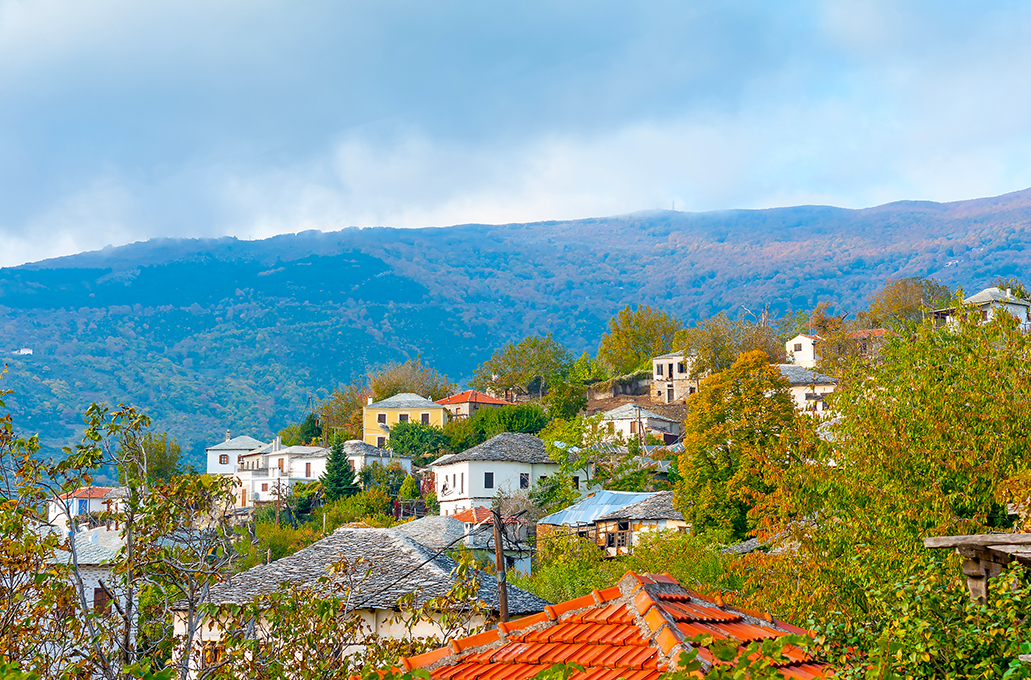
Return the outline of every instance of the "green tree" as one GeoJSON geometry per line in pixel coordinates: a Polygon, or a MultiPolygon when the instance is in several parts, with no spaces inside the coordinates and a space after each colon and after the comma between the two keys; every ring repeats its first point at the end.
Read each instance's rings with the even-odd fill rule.
{"type": "Polygon", "coordinates": [[[401,498],[412,499],[419,498],[421,494],[416,480],[411,475],[407,475],[399,490],[399,495],[401,498]]]}
{"type": "Polygon", "coordinates": [[[511,342],[476,369],[470,384],[473,388],[487,392],[500,393],[511,390],[521,394],[529,394],[535,385],[538,397],[543,396],[544,390],[551,382],[567,375],[572,364],[570,351],[549,334],[544,336],[529,336],[517,343],[511,342]]]}
{"type": "MultiPolygon", "coordinates": [[[[174,438],[169,439],[168,433],[155,434],[148,431],[143,437],[138,452],[144,456],[142,467],[146,469],[147,479],[152,483],[167,482],[174,476],[182,474],[184,471],[180,463],[181,448],[174,438]]],[[[119,472],[120,484],[125,484],[125,466],[119,472]]]]}
{"type": "Polygon", "coordinates": [[[676,489],[675,504],[692,526],[692,532],[725,541],[742,539],[748,530],[747,513],[755,502],[755,496],[766,491],[768,485],[762,477],[762,464],[771,449],[779,445],[781,436],[790,431],[796,415],[786,381],[775,367],[770,365],[764,351],[743,353],[730,368],[703,380],[698,392],[689,396],[683,443],[685,447],[678,466],[681,481],[676,489]]]}
{"type": "Polygon", "coordinates": [[[333,501],[353,495],[358,492],[354,472],[345,452],[342,438],[338,436],[333,443],[327,461],[326,470],[320,480],[323,492],[327,500],[333,501]]]}
{"type": "Polygon", "coordinates": [[[370,389],[375,400],[379,401],[401,393],[416,393],[433,401],[455,394],[456,385],[448,380],[446,376],[421,362],[421,358],[414,358],[401,363],[390,363],[370,373],[368,379],[370,389]]]}
{"type": "Polygon", "coordinates": [[[783,344],[775,330],[763,320],[757,323],[742,319],[733,320],[722,313],[701,321],[693,327],[684,331],[682,345],[686,354],[693,357],[690,369],[693,378],[728,370],[742,353],[760,351],[766,355],[768,362],[779,363],[784,361],[785,354],[783,344]]]}
{"type": "MultiPolygon", "coordinates": [[[[992,282],[992,286],[998,288],[1003,291],[1010,290],[1012,295],[1018,298],[1025,300],[1031,298],[1028,294],[1028,290],[1024,285],[1021,280],[1015,277],[998,277],[992,282]]],[[[948,296],[946,296],[945,304],[948,302],[948,296]]]]}
{"type": "Polygon", "coordinates": [[[933,279],[916,277],[914,278],[890,278],[881,290],[874,295],[870,305],[862,321],[868,327],[881,327],[890,329],[900,333],[911,333],[922,322],[926,312],[949,305],[953,295],[951,288],[933,279]]]}
{"type": "Polygon", "coordinates": [[[588,384],[605,380],[608,376],[603,366],[585,351],[581,355],[572,365],[569,372],[569,381],[582,384],[588,384]]]}
{"type": "Polygon", "coordinates": [[[426,465],[440,455],[441,450],[447,448],[450,442],[450,437],[440,428],[426,424],[408,421],[395,424],[391,427],[390,434],[386,447],[400,456],[412,458],[415,465],[421,467],[426,465]]]}
{"type": "Polygon", "coordinates": [[[394,498],[398,496],[400,488],[408,474],[397,462],[392,462],[388,465],[383,465],[377,461],[363,467],[359,473],[363,490],[377,488],[386,493],[388,497],[394,498]]]}
{"type": "Polygon", "coordinates": [[[543,403],[547,410],[550,417],[555,418],[568,419],[574,417],[587,406],[587,391],[583,383],[571,380],[561,380],[553,383],[549,388],[549,393],[543,398],[543,403]]]}
{"type": "Polygon", "coordinates": [[[640,305],[635,309],[628,305],[609,320],[608,331],[601,338],[598,350],[598,359],[612,375],[626,374],[647,365],[651,358],[670,352],[675,348],[683,328],[682,322],[660,310],[640,305]]]}

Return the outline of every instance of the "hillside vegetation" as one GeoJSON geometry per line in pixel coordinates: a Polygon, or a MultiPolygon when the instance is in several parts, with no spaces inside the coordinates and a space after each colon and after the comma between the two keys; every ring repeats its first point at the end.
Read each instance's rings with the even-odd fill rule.
{"type": "Polygon", "coordinates": [[[829,301],[840,314],[861,308],[889,276],[927,276],[973,291],[998,276],[1021,275],[1027,267],[1031,198],[1031,190],[994,198],[953,203],[903,202],[858,211],[816,206],[694,214],[661,211],[565,222],[416,229],[354,228],[332,233],[307,232],[252,242],[234,239],[156,240],[0,270],[0,349],[33,348],[33,356],[8,356],[4,386],[16,390],[9,402],[24,431],[39,431],[49,452],[77,437],[80,415],[91,401],[134,403],[155,418],[155,426],[177,437],[187,458],[199,464],[203,447],[221,440],[226,430],[264,438],[304,415],[313,402],[372,366],[417,356],[460,383],[499,346],[528,335],[551,333],[574,352],[595,347],[608,319],[627,303],[651,304],[691,323],[721,311],[736,315],[757,312],[768,304],[775,315],[829,301]]]}

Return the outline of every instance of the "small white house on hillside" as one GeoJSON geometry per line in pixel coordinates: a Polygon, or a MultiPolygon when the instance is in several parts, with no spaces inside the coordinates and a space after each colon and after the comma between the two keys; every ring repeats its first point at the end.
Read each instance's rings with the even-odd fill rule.
{"type": "Polygon", "coordinates": [[[836,389],[837,380],[832,377],[817,372],[811,369],[793,364],[779,364],[778,368],[782,376],[787,379],[791,396],[798,410],[820,416],[831,415],[824,398],[836,389]]]}
{"type": "Polygon", "coordinates": [[[785,343],[785,349],[788,363],[796,365],[804,368],[812,368],[816,366],[818,360],[817,345],[821,340],[820,336],[807,334],[799,334],[785,343]]]}
{"type": "MultiPolygon", "coordinates": [[[[436,493],[442,515],[453,515],[476,506],[490,506],[495,495],[502,493],[508,495],[529,491],[533,485],[559,471],[559,466],[546,452],[543,441],[534,435],[521,433],[500,433],[485,442],[457,454],[448,454],[436,460],[431,466],[435,476],[436,493]]],[[[574,484],[586,492],[588,476],[586,472],[574,477],[574,484]]]]}
{"type": "MultiPolygon", "coordinates": [[[[983,323],[987,323],[993,319],[997,313],[1007,313],[1019,322],[1021,330],[1025,332],[1031,330],[1031,302],[1014,296],[1011,289],[1004,290],[992,286],[966,298],[963,302],[965,306],[972,306],[979,309],[983,323]]],[[[955,308],[947,308],[934,311],[935,318],[942,320],[948,320],[956,313],[955,308]]]]}
{"type": "Polygon", "coordinates": [[[207,474],[231,475],[237,472],[240,456],[252,452],[269,444],[245,435],[230,439],[230,432],[226,431],[226,441],[206,448],[207,468],[207,474]]]}
{"type": "Polygon", "coordinates": [[[82,487],[74,491],[65,494],[58,500],[50,500],[48,504],[48,522],[55,527],[62,531],[68,531],[68,519],[86,515],[90,513],[109,512],[119,512],[121,508],[119,492],[125,487],[82,487]]]}
{"type": "Polygon", "coordinates": [[[236,489],[237,507],[244,508],[260,504],[274,502],[280,497],[286,497],[295,483],[315,481],[325,473],[328,449],[322,447],[302,446],[281,447],[278,436],[272,443],[239,457],[240,462],[236,475],[238,482],[236,489]]]}
{"type": "Polygon", "coordinates": [[[682,402],[688,395],[698,391],[698,380],[692,379],[691,374],[696,357],[680,352],[675,352],[652,358],[652,386],[650,392],[650,398],[653,403],[673,403],[682,402]]]}

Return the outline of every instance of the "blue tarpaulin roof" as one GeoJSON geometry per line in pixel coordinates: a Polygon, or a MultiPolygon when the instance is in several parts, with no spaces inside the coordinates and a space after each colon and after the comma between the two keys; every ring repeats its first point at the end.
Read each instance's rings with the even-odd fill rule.
{"type": "Polygon", "coordinates": [[[654,495],[654,492],[632,492],[603,490],[591,494],[572,506],[542,518],[537,524],[560,525],[578,525],[594,523],[599,517],[642,501],[654,495]]]}

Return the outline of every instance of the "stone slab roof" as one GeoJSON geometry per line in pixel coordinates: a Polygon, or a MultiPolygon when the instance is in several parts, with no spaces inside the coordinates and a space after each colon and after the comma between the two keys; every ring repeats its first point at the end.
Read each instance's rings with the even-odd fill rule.
{"type": "Polygon", "coordinates": [[[350,456],[375,457],[389,458],[397,460],[409,460],[410,458],[396,454],[393,451],[381,448],[368,444],[360,440],[347,440],[343,445],[345,455],[350,456]]]}
{"type": "Polygon", "coordinates": [[[653,419],[671,422],[677,422],[676,420],[659,414],[637,405],[628,403],[622,405],[603,414],[603,420],[624,420],[653,419]]]}
{"type": "Polygon", "coordinates": [[[438,516],[428,515],[422,518],[393,527],[394,530],[424,546],[436,550],[442,550],[450,548],[458,548],[465,535],[465,527],[463,523],[450,516],[438,516]]]}
{"type": "Polygon", "coordinates": [[[267,445],[266,443],[245,435],[242,435],[207,448],[206,451],[220,451],[224,450],[235,451],[252,451],[256,449],[267,445]]]}
{"type": "Polygon", "coordinates": [[[623,520],[649,520],[670,519],[683,520],[683,514],[673,507],[673,491],[663,491],[651,494],[650,497],[628,506],[608,513],[598,518],[598,521],[623,520]]]}
{"type": "Polygon", "coordinates": [[[423,408],[438,409],[442,406],[422,396],[414,393],[401,393],[368,405],[366,408],[423,408]]]}
{"type": "Polygon", "coordinates": [[[546,452],[543,441],[534,435],[523,433],[507,433],[501,433],[478,445],[457,454],[448,454],[434,461],[433,466],[478,460],[518,462],[535,464],[548,463],[555,463],[546,452]]]}
{"type": "Polygon", "coordinates": [[[964,299],[964,304],[973,305],[980,305],[989,304],[993,302],[1003,302],[1010,304],[1025,306],[1031,306],[1031,303],[1016,297],[1011,294],[1007,295],[1006,291],[996,287],[992,287],[983,290],[975,294],[964,299]]]}
{"type": "MultiPolygon", "coordinates": [[[[275,592],[282,583],[317,585],[319,578],[330,576],[329,568],[344,559],[357,566],[357,573],[369,573],[351,595],[356,609],[392,609],[402,595],[416,592],[416,606],[434,597],[445,595],[455,584],[453,571],[457,565],[453,559],[428,548],[393,529],[341,527],[329,536],[293,554],[266,565],[259,565],[233,577],[231,581],[211,587],[209,600],[216,603],[243,603],[257,596],[275,592]]],[[[548,602],[522,589],[509,585],[507,590],[510,613],[527,613],[543,611],[548,602]]],[[[498,610],[497,590],[495,576],[478,571],[480,584],[479,597],[493,612],[498,610]]],[[[325,587],[327,596],[334,592],[327,583],[325,587]]]]}
{"type": "MultiPolygon", "coordinates": [[[[793,634],[807,636],[810,632],[776,619],[772,614],[729,607],[720,599],[711,600],[682,586],[668,574],[637,574],[628,571],[615,586],[548,607],[547,612],[503,623],[495,629],[449,642],[448,646],[413,657],[402,657],[401,664],[405,670],[426,669],[432,680],[527,680],[555,663],[576,663],[584,668],[574,676],[586,680],[657,680],[661,672],[677,670],[681,651],[688,650],[695,635],[704,634],[736,643],[740,655],[750,642],[793,634]]],[[[801,648],[785,645],[777,670],[786,678],[824,678],[830,673],[827,665],[816,662],[801,648]]],[[[698,655],[710,668],[715,660],[707,649],[698,655]]]]}
{"type": "MultiPolygon", "coordinates": [[[[76,532],[74,540],[77,562],[83,566],[98,566],[114,560],[118,551],[125,544],[120,531],[102,527],[94,529],[76,532]]],[[[55,561],[62,564],[71,562],[71,552],[60,550],[55,553],[55,561]]]]}
{"type": "Polygon", "coordinates": [[[778,364],[778,368],[782,376],[786,378],[791,386],[808,385],[832,385],[837,383],[836,379],[811,369],[793,364],[778,364]]]}

